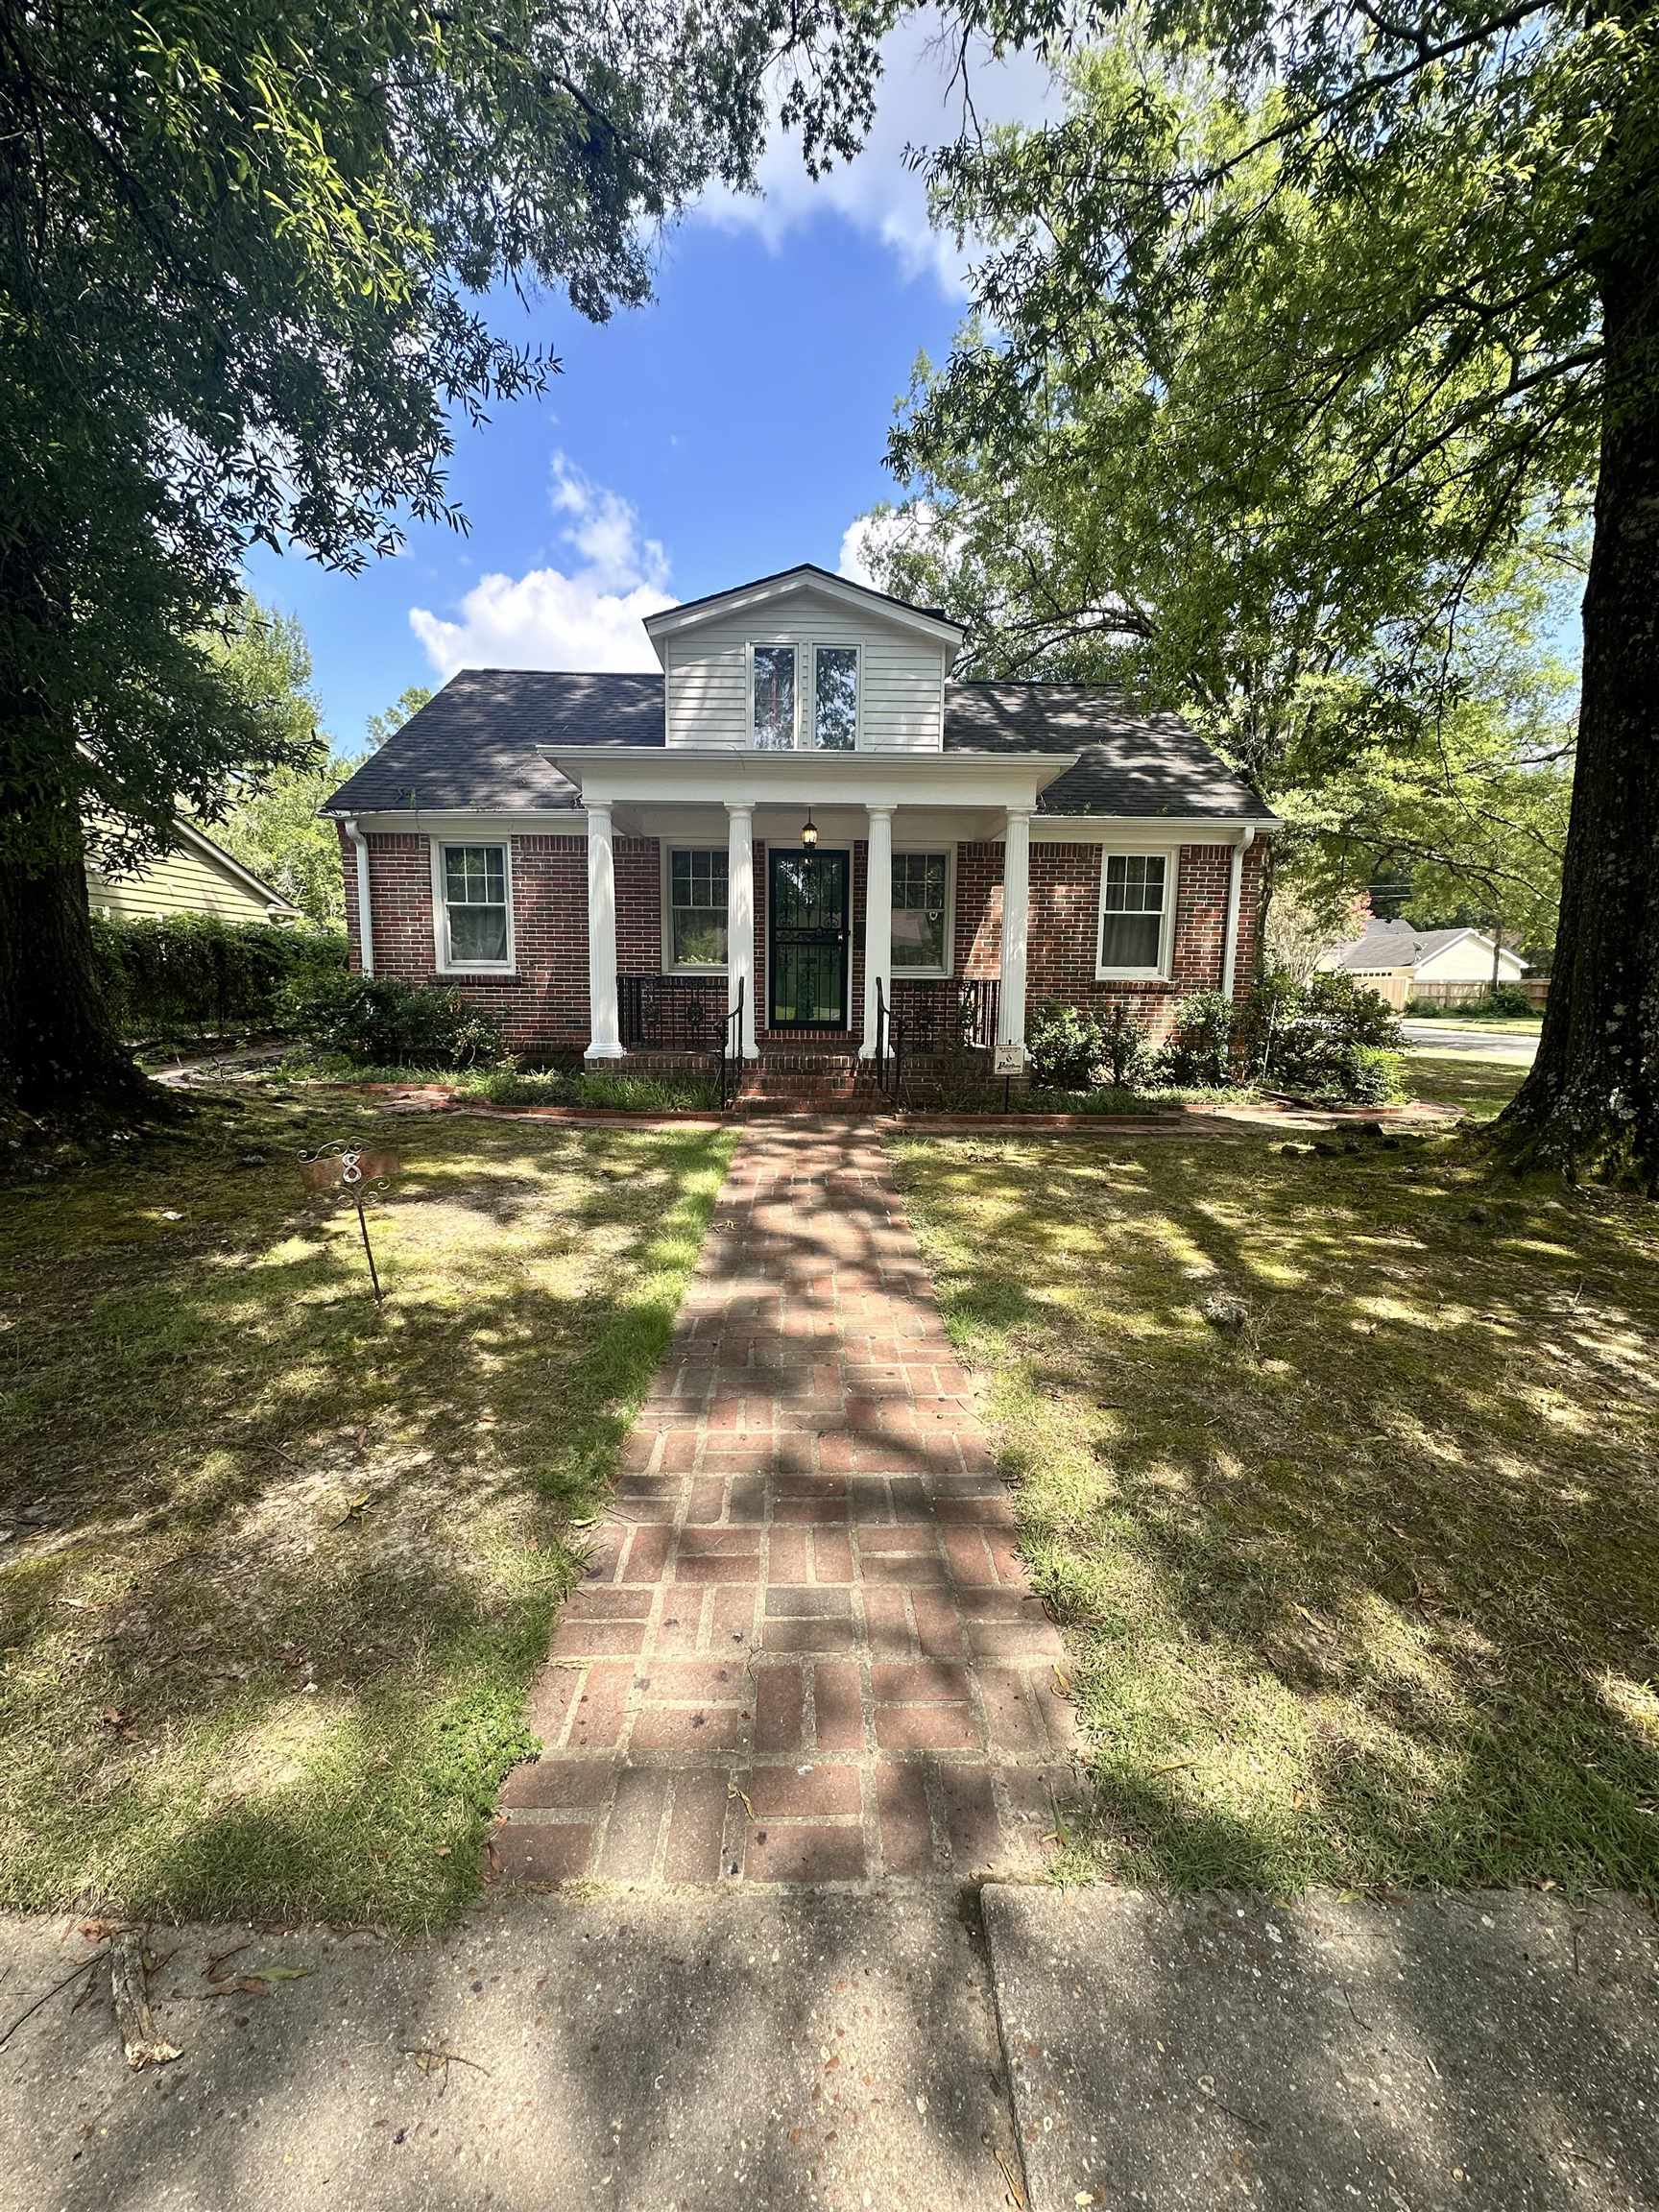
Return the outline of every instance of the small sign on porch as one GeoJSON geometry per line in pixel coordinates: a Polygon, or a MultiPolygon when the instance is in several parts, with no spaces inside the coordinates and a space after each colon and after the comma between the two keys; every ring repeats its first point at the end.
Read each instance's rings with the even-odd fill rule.
{"type": "Polygon", "coordinates": [[[365,1208],[367,1194],[387,1190],[400,1164],[395,1153],[339,1141],[300,1156],[301,1175],[307,1188],[318,1192],[338,1191],[354,1203],[375,1304],[383,1303],[383,1292],[373,1250],[365,1208]]]}

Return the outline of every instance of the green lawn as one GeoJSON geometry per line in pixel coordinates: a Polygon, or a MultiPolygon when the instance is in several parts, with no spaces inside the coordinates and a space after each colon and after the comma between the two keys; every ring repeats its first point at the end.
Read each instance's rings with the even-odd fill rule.
{"type": "Polygon", "coordinates": [[[0,1189],[0,1903],[32,1910],[84,1903],[142,1914],[321,1916],[421,1928],[448,1918],[476,1887],[478,1848],[500,1774],[526,1747],[519,1704],[630,1418],[662,1348],[731,1148],[726,1132],[582,1128],[425,1117],[372,1121],[354,1107],[255,1098],[244,1107],[204,1097],[185,1133],[143,1142],[115,1166],[0,1189]],[[370,1214],[388,1302],[375,1313],[351,1211],[305,1195],[294,1161],[300,1145],[353,1130],[397,1148],[403,1171],[370,1214]]]}
{"type": "Polygon", "coordinates": [[[1308,1156],[1265,1140],[1114,1139],[912,1138],[900,1145],[901,1173],[957,1341],[984,1382],[1037,1580],[1067,1626],[1096,1790],[1069,1854],[1070,1868],[1133,1881],[1293,1891],[1315,1882],[1370,1890],[1413,1884],[1610,1884],[1659,1896],[1659,1210],[1599,1192],[1487,1183],[1445,1142],[1308,1156]],[[1217,1334],[1199,1310],[1212,1291],[1244,1301],[1242,1333],[1217,1334]]]}
{"type": "Polygon", "coordinates": [[[1407,1097],[1463,1107],[1472,1118],[1491,1119],[1509,1103],[1527,1072],[1527,1064],[1512,1057],[1435,1049],[1431,1046],[1408,1046],[1403,1055],[1403,1072],[1407,1097]]]}

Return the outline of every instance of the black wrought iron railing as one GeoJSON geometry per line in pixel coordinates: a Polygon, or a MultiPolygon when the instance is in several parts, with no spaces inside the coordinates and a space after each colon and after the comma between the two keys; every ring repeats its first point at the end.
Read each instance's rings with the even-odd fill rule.
{"type": "Polygon", "coordinates": [[[727,1112],[735,1098],[742,1080],[744,1012],[746,978],[739,974],[735,1000],[721,1030],[717,1063],[720,1112],[727,1112]]]}
{"type": "Polygon", "coordinates": [[[995,1049],[999,992],[997,979],[936,978],[925,979],[895,977],[890,991],[893,1007],[902,1025],[906,1048],[913,1052],[941,1053],[995,1049]]]}
{"type": "Polygon", "coordinates": [[[728,1008],[726,978],[715,976],[655,976],[626,975],[618,977],[619,1038],[626,1050],[656,1050],[709,1056],[713,1063],[721,1111],[729,1110],[742,1079],[745,979],[739,976],[736,1004],[728,1008]]]}
{"type": "Polygon", "coordinates": [[[727,1021],[725,977],[624,975],[618,978],[619,1036],[624,1048],[712,1053],[718,1050],[727,1021]]]}
{"type": "Polygon", "coordinates": [[[910,1103],[906,1063],[921,1055],[936,1063],[960,1054],[995,1054],[999,991],[996,979],[895,979],[890,989],[878,975],[876,982],[877,1026],[875,1071],[878,1092],[896,1111],[910,1103]]]}

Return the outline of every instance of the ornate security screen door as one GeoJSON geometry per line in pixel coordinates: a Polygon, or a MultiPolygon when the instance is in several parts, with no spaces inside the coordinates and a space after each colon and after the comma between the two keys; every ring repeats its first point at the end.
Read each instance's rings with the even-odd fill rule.
{"type": "Polygon", "coordinates": [[[769,965],[770,1026],[793,1029],[846,1030],[847,1019],[849,924],[849,856],[845,852],[772,851],[769,855],[770,960],[769,965]]]}

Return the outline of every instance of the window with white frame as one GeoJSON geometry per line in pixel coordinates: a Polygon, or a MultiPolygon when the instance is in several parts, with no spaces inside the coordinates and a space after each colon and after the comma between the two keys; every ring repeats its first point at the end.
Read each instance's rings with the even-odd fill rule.
{"type": "Polygon", "coordinates": [[[1169,913],[1173,873],[1170,857],[1165,854],[1107,852],[1102,856],[1097,972],[1101,977],[1159,976],[1166,973],[1169,913]]]}
{"type": "Polygon", "coordinates": [[[858,708],[859,650],[855,645],[819,645],[814,648],[813,742],[818,750],[854,750],[856,742],[858,708]]]}
{"type": "Polygon", "coordinates": [[[949,865],[947,853],[902,852],[892,856],[891,961],[895,974],[946,974],[949,969],[949,865]]]}
{"type": "Polygon", "coordinates": [[[507,971],[512,965],[512,939],[509,854],[504,843],[442,843],[436,848],[434,872],[440,968],[456,971],[507,971]]]}
{"type": "Polygon", "coordinates": [[[671,969],[725,968],[728,956],[728,850],[721,848],[672,850],[668,853],[666,949],[671,969]]]}
{"type": "Polygon", "coordinates": [[[756,644],[753,649],[752,709],[753,744],[760,749],[792,749],[796,741],[796,648],[789,644],[756,644]]]}

